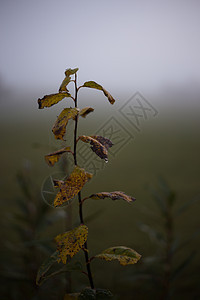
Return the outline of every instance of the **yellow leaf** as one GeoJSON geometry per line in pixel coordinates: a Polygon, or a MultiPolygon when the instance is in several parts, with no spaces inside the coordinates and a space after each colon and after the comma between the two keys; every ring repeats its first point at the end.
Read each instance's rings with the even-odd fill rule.
{"type": "Polygon", "coordinates": [[[63,93],[58,93],[54,94],[46,95],[41,99],[40,98],[38,99],[39,109],[43,109],[45,107],[50,107],[56,104],[66,97],[71,97],[71,95],[67,92],[63,93]]]}
{"type": "Polygon", "coordinates": [[[124,192],[120,191],[116,191],[112,192],[104,192],[92,194],[92,195],[87,198],[97,199],[98,201],[98,199],[111,198],[113,200],[123,199],[124,200],[130,203],[131,202],[135,201],[136,199],[134,197],[126,195],[124,192]]]}
{"type": "Polygon", "coordinates": [[[66,69],[65,73],[66,77],[67,77],[76,73],[79,69],[80,68],[76,68],[74,69],[69,68],[67,69],[66,69]]]}
{"type": "Polygon", "coordinates": [[[88,233],[88,229],[86,225],[81,225],[70,231],[58,235],[55,239],[57,246],[57,250],[59,253],[59,257],[58,262],[62,261],[65,265],[67,260],[67,256],[70,256],[71,258],[82,249],[84,245],[87,240],[88,233]]]}
{"type": "Polygon", "coordinates": [[[55,163],[58,162],[62,154],[67,153],[65,152],[70,152],[70,150],[71,152],[70,147],[66,147],[64,148],[59,150],[55,152],[51,153],[47,155],[45,155],[45,160],[49,166],[54,166],[55,163]]]}
{"type": "Polygon", "coordinates": [[[81,110],[79,114],[81,116],[85,118],[89,113],[94,111],[94,109],[90,107],[86,107],[82,109],[81,110]]]}
{"type": "Polygon", "coordinates": [[[76,166],[73,171],[68,178],[64,181],[54,181],[54,186],[60,188],[60,190],[57,194],[55,199],[54,200],[54,205],[55,207],[59,206],[72,199],[76,196],[83,187],[88,180],[92,178],[92,174],[88,173],[84,169],[77,166],[76,166]]]}
{"type": "Polygon", "coordinates": [[[84,136],[79,136],[79,139],[86,143],[90,143],[92,146],[91,148],[100,158],[106,160],[104,161],[108,161],[108,148],[112,146],[113,145],[111,141],[108,139],[101,136],[88,136],[82,135],[84,136]]]}
{"type": "Polygon", "coordinates": [[[87,81],[89,82],[85,82],[83,86],[84,87],[92,88],[95,89],[102,90],[104,94],[108,99],[111,104],[114,104],[115,100],[107,90],[105,89],[99,84],[93,81],[87,81]]]}
{"type": "Polygon", "coordinates": [[[141,257],[141,255],[139,254],[134,250],[130,248],[122,246],[115,246],[117,247],[112,247],[105,250],[100,254],[99,254],[94,257],[100,258],[107,261],[117,260],[119,261],[121,265],[126,266],[124,265],[134,264],[138,262],[138,261],[141,257]]]}
{"type": "Polygon", "coordinates": [[[59,92],[66,91],[68,92],[67,86],[71,80],[71,79],[70,75],[69,77],[65,77],[62,83],[61,84],[60,89],[59,87],[59,92]]]}
{"type": "Polygon", "coordinates": [[[78,68],[74,68],[76,69],[67,69],[65,72],[66,77],[64,79],[59,89],[59,92],[65,91],[69,91],[67,89],[67,86],[71,80],[70,74],[71,75],[75,74],[78,70],[78,68]]]}
{"type": "Polygon", "coordinates": [[[80,111],[76,108],[65,108],[60,114],[57,119],[52,129],[52,131],[54,134],[56,139],[61,139],[62,141],[65,134],[66,130],[66,128],[67,124],[69,119],[73,119],[73,121],[78,114],[79,112],[80,111]]]}

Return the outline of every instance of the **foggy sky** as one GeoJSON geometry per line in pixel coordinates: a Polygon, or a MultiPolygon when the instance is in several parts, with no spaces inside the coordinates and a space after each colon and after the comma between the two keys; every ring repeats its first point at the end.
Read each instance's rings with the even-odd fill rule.
{"type": "Polygon", "coordinates": [[[32,91],[36,90],[50,92],[55,90],[63,79],[65,69],[69,67],[79,67],[79,81],[94,80],[98,82],[115,93],[125,90],[157,89],[168,84],[183,84],[187,82],[199,82],[200,76],[200,1],[190,0],[152,1],[148,0],[144,1],[84,0],[77,1],[57,0],[1,0],[0,17],[0,37],[1,41],[0,66],[0,79],[5,85],[18,90],[32,91]]]}

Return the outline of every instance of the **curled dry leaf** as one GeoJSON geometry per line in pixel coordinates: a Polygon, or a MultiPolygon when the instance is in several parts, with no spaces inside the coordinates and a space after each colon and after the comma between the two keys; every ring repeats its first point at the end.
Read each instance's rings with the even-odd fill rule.
{"type": "Polygon", "coordinates": [[[75,74],[78,70],[78,68],[74,68],[76,69],[67,69],[65,72],[65,76],[66,76],[61,84],[60,89],[59,87],[59,92],[65,91],[69,91],[67,89],[67,86],[71,80],[70,74],[71,75],[75,74]]]}
{"type": "Polygon", "coordinates": [[[139,254],[134,250],[130,248],[123,246],[115,246],[117,247],[112,247],[105,250],[100,254],[96,255],[95,257],[103,259],[107,261],[117,260],[119,261],[121,265],[126,266],[124,265],[134,264],[138,262],[138,261],[141,257],[141,255],[139,254]]]}
{"type": "Polygon", "coordinates": [[[49,166],[54,166],[55,163],[59,161],[59,160],[62,155],[63,154],[67,152],[71,152],[71,151],[70,147],[66,147],[64,148],[59,150],[55,152],[45,155],[45,160],[49,166]]]}
{"type": "Polygon", "coordinates": [[[88,136],[82,135],[84,136],[79,136],[78,140],[79,139],[86,143],[90,143],[92,145],[91,147],[92,151],[94,151],[100,158],[106,160],[104,161],[108,161],[108,148],[113,146],[112,142],[110,140],[101,136],[88,136]]]}
{"type": "Polygon", "coordinates": [[[106,90],[99,84],[93,81],[87,81],[89,82],[85,82],[83,86],[84,87],[92,88],[95,89],[102,90],[104,94],[108,99],[111,104],[114,104],[115,100],[110,93],[106,90]]]}
{"type": "Polygon", "coordinates": [[[88,114],[94,111],[95,110],[91,107],[86,107],[82,109],[81,110],[79,114],[81,116],[85,118],[88,114]]]}
{"type": "Polygon", "coordinates": [[[101,136],[95,135],[94,135],[90,137],[92,137],[92,138],[97,140],[99,142],[104,146],[106,146],[104,147],[108,150],[109,148],[113,146],[113,143],[107,138],[101,136]]]}
{"type": "Polygon", "coordinates": [[[130,203],[136,200],[134,197],[126,195],[124,192],[120,191],[116,191],[112,192],[104,192],[92,194],[92,195],[87,198],[97,199],[98,201],[98,199],[111,198],[113,200],[123,199],[124,200],[130,203]]]}
{"type": "Polygon", "coordinates": [[[76,73],[79,69],[80,68],[76,68],[74,69],[69,68],[67,69],[66,69],[65,73],[66,77],[67,77],[76,73]]]}
{"type": "Polygon", "coordinates": [[[76,196],[83,187],[88,180],[92,178],[92,174],[87,172],[82,168],[76,166],[73,171],[70,175],[65,181],[55,180],[54,181],[54,186],[60,188],[60,190],[57,194],[55,199],[54,200],[54,205],[55,207],[59,206],[72,199],[76,196]]]}
{"type": "Polygon", "coordinates": [[[111,104],[114,104],[115,100],[109,92],[103,88],[102,89],[102,90],[104,94],[108,99],[111,104]]]}
{"type": "Polygon", "coordinates": [[[70,119],[73,119],[73,121],[78,114],[79,113],[79,109],[75,108],[65,108],[60,114],[57,119],[52,129],[52,131],[54,134],[56,139],[61,139],[62,141],[65,134],[66,130],[66,128],[67,124],[70,119]]]}
{"type": "Polygon", "coordinates": [[[38,99],[39,109],[43,109],[45,107],[50,107],[56,104],[66,97],[71,97],[71,95],[67,92],[63,92],[65,93],[58,93],[54,94],[46,95],[41,99],[40,98],[38,99]]]}
{"type": "Polygon", "coordinates": [[[57,246],[57,250],[59,254],[58,262],[62,261],[65,265],[67,260],[67,256],[68,256],[72,257],[82,249],[84,245],[87,240],[88,233],[88,229],[86,225],[81,225],[70,231],[58,235],[55,239],[57,246]]]}

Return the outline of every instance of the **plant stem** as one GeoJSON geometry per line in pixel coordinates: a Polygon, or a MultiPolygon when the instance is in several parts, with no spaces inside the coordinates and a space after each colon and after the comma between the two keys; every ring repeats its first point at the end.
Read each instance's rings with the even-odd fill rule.
{"type": "MultiPolygon", "coordinates": [[[[93,279],[91,271],[90,262],[88,254],[87,240],[84,245],[84,251],[86,264],[87,272],[91,288],[94,289],[94,286],[93,279]]],[[[77,165],[77,157],[76,153],[77,145],[77,138],[78,120],[78,116],[76,116],[75,119],[74,138],[74,164],[77,165]]],[[[79,215],[81,224],[84,224],[83,214],[82,207],[81,192],[78,193],[79,207],[79,215]]],[[[77,75],[75,72],[75,82],[74,80],[75,86],[75,99],[74,97],[75,103],[75,108],[77,108],[77,95],[78,91],[77,84],[77,75]]]]}
{"type": "Polygon", "coordinates": [[[171,279],[170,281],[171,274],[172,260],[172,256],[171,249],[173,241],[173,219],[171,207],[169,201],[169,199],[167,199],[166,202],[167,206],[166,219],[166,250],[164,266],[164,271],[163,290],[163,294],[161,298],[161,299],[165,300],[169,298],[170,294],[170,287],[171,279]]]}

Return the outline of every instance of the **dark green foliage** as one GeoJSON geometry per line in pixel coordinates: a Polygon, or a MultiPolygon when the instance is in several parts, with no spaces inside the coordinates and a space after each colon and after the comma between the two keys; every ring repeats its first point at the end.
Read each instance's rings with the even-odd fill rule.
{"type": "Polygon", "coordinates": [[[200,228],[187,240],[182,241],[179,237],[176,231],[176,223],[180,221],[177,217],[197,201],[200,197],[195,197],[195,202],[193,199],[189,200],[180,207],[176,204],[178,198],[176,194],[168,185],[164,179],[160,178],[158,189],[151,189],[152,198],[158,209],[158,212],[155,206],[155,211],[154,215],[159,222],[156,226],[149,225],[144,223],[139,223],[140,230],[146,233],[154,247],[155,251],[153,255],[151,256],[144,257],[142,263],[136,271],[135,273],[130,274],[130,278],[127,280],[132,280],[136,289],[142,290],[143,297],[148,294],[150,299],[179,299],[180,292],[183,295],[184,288],[187,291],[190,286],[184,286],[182,282],[189,282],[189,277],[187,274],[187,268],[193,263],[197,253],[196,249],[187,251],[187,255],[183,256],[182,251],[186,252],[187,247],[200,235],[200,228]]]}

